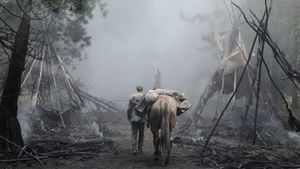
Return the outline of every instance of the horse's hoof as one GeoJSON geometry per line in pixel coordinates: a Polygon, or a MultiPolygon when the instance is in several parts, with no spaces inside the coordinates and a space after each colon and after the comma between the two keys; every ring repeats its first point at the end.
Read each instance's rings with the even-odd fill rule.
{"type": "Polygon", "coordinates": [[[157,157],[156,155],[154,158],[154,161],[158,161],[159,159],[158,155],[157,157]]]}
{"type": "Polygon", "coordinates": [[[161,157],[162,156],[161,151],[158,151],[154,153],[154,156],[161,157]]]}
{"type": "Polygon", "coordinates": [[[169,163],[169,158],[167,158],[165,162],[165,166],[167,166],[169,163]]]}

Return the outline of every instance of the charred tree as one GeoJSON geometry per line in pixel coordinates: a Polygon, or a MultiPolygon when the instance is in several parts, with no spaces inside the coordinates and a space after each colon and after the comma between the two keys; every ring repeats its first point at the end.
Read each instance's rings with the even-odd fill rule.
{"type": "MultiPolygon", "coordinates": [[[[31,18],[28,14],[31,9],[32,4],[32,0],[27,0],[24,9],[23,15],[19,26],[16,32],[15,39],[13,46],[10,60],[8,73],[5,81],[0,106],[0,134],[12,142],[13,142],[22,147],[24,144],[22,136],[19,122],[17,118],[18,104],[18,99],[20,91],[21,81],[22,74],[24,70],[27,51],[29,43],[30,25],[31,18]]],[[[1,139],[0,150],[8,152],[10,151],[14,152],[18,151],[16,147],[1,139]]]]}
{"type": "Polygon", "coordinates": [[[157,71],[155,75],[155,80],[154,89],[162,88],[161,87],[161,73],[158,68],[157,71]]]}

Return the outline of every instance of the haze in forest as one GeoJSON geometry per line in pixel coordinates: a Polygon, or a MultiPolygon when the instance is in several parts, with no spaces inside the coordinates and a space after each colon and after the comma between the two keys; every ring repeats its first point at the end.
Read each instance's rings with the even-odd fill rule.
{"type": "MultiPolygon", "coordinates": [[[[82,61],[75,63],[76,69],[71,72],[74,76],[86,85],[90,93],[97,96],[115,100],[126,101],[131,93],[135,92],[135,86],[139,84],[144,86],[146,90],[152,89],[154,84],[154,76],[157,69],[161,70],[162,78],[162,87],[184,92],[190,100],[194,101],[198,99],[202,91],[218,65],[218,61],[219,55],[215,55],[211,53],[211,48],[207,47],[207,44],[200,39],[203,34],[210,34],[214,25],[208,22],[188,22],[182,17],[191,18],[197,15],[212,15],[224,8],[224,3],[220,1],[194,0],[189,1],[181,0],[167,0],[143,1],[139,0],[123,1],[112,0],[107,2],[107,9],[109,12],[106,17],[101,17],[100,9],[96,8],[93,12],[94,16],[87,26],[88,33],[92,36],[92,46],[86,49],[87,55],[87,60],[82,61]]],[[[230,26],[225,21],[222,30],[226,31],[230,31],[230,26]]]]}

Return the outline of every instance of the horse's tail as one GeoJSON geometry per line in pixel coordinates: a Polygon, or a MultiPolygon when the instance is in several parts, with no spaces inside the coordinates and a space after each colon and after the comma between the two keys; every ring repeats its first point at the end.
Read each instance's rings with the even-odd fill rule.
{"type": "Polygon", "coordinates": [[[170,112],[168,103],[165,100],[162,104],[162,113],[161,130],[161,147],[164,152],[163,153],[170,151],[170,126],[169,122],[170,116],[170,112]]]}

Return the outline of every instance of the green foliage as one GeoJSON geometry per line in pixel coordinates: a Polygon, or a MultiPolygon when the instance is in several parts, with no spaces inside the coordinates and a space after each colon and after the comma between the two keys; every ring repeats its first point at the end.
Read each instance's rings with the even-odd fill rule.
{"type": "MultiPolygon", "coordinates": [[[[47,32],[49,36],[49,39],[58,52],[66,62],[66,63],[71,64],[74,59],[83,59],[84,54],[84,50],[87,46],[91,45],[91,38],[88,34],[86,30],[86,26],[91,18],[93,18],[93,11],[95,7],[99,6],[103,16],[105,17],[108,12],[106,8],[107,4],[101,0],[43,0],[41,1],[37,0],[33,0],[33,7],[32,12],[30,15],[32,18],[31,22],[32,32],[31,36],[32,40],[31,47],[36,48],[43,42],[40,38],[38,42],[34,37],[39,36],[34,30],[43,30],[43,22],[46,26],[47,32]]],[[[5,1],[1,2],[2,8],[0,5],[0,17],[16,30],[19,24],[22,13],[22,9],[17,5],[23,5],[21,0],[19,1],[5,1]]],[[[5,27],[4,23],[0,22],[0,27],[5,27]]]]}

